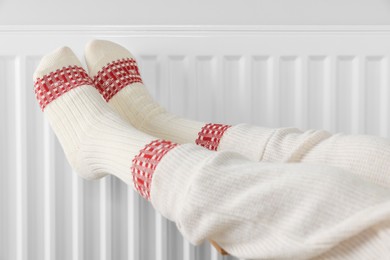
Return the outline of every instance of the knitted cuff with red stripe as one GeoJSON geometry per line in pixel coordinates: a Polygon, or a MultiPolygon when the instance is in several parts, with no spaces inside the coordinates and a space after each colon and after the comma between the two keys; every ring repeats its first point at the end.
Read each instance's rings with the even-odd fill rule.
{"type": "Polygon", "coordinates": [[[71,65],[60,69],[58,69],[40,77],[35,79],[34,88],[35,94],[42,111],[48,104],[56,99],[65,93],[79,86],[84,85],[93,85],[92,79],[88,75],[86,71],[80,66],[71,65]]]}
{"type": "Polygon", "coordinates": [[[226,130],[230,127],[232,127],[230,125],[216,124],[209,123],[204,126],[198,134],[198,137],[195,142],[196,144],[204,147],[210,150],[216,151],[217,150],[222,137],[226,130]]]}
{"type": "Polygon", "coordinates": [[[147,200],[150,200],[150,194],[151,184],[154,172],[157,166],[161,160],[169,151],[177,146],[177,144],[164,140],[154,140],[143,148],[137,156],[136,155],[132,161],[131,173],[132,172],[134,187],[139,193],[143,197],[147,200]]]}
{"type": "Polygon", "coordinates": [[[135,60],[130,58],[125,58],[123,59],[114,61],[108,64],[101,69],[94,78],[93,81],[96,87],[100,93],[107,102],[116,94],[125,87],[129,85],[137,82],[142,83],[142,80],[138,68],[137,64],[135,60]]]}

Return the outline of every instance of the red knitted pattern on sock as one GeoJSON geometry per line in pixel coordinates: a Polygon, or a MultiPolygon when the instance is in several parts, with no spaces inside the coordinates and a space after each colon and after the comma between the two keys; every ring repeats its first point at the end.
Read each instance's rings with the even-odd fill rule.
{"type": "Polygon", "coordinates": [[[82,67],[76,66],[68,66],[49,73],[40,78],[37,78],[34,84],[34,89],[36,97],[42,110],[51,102],[65,93],[79,86],[84,85],[92,85],[93,83],[92,79],[88,75],[86,71],[82,67]]]}
{"type": "Polygon", "coordinates": [[[110,63],[103,67],[97,74],[94,78],[94,83],[96,87],[107,102],[117,93],[123,88],[131,84],[138,82],[142,83],[142,80],[138,68],[137,64],[135,60],[131,58],[124,58],[126,59],[117,60],[110,63]]]}
{"type": "Polygon", "coordinates": [[[134,157],[132,161],[132,165],[131,170],[133,176],[133,180],[135,188],[143,198],[150,200],[150,195],[151,183],[153,176],[154,172],[160,161],[169,151],[178,145],[169,141],[163,140],[154,140],[143,148],[138,155],[134,157]]]}
{"type": "Polygon", "coordinates": [[[198,134],[198,137],[195,142],[196,144],[204,147],[210,150],[216,151],[220,142],[221,139],[224,133],[230,126],[231,125],[215,124],[209,123],[204,126],[203,126],[201,130],[198,134]]]}

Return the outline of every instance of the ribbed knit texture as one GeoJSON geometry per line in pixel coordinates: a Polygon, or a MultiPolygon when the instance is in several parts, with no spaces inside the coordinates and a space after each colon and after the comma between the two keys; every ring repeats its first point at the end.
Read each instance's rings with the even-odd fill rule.
{"type": "MultiPolygon", "coordinates": [[[[115,175],[128,184],[133,186],[133,183],[130,169],[133,159],[145,145],[155,139],[137,130],[111,110],[94,87],[89,85],[83,85],[72,89],[58,97],[47,105],[44,109],[44,113],[64,150],[66,156],[71,165],[79,175],[87,179],[96,179],[108,174],[115,175]]],[[[82,66],[77,58],[69,48],[63,47],[43,57],[34,74],[34,81],[53,71],[59,70],[70,65],[82,66]]]]}
{"type": "MultiPolygon", "coordinates": [[[[220,141],[217,151],[235,151],[255,161],[280,162],[316,162],[338,167],[348,170],[372,182],[390,187],[390,140],[378,137],[363,135],[332,134],[323,130],[310,130],[304,131],[291,127],[274,129],[241,124],[227,129],[220,141]]],[[[110,106],[124,118],[137,128],[149,134],[178,143],[194,143],[205,123],[184,119],[169,113],[152,99],[142,82],[127,85],[109,100],[110,106]]],[[[91,77],[93,77],[109,63],[126,58],[134,59],[130,52],[120,45],[108,41],[94,40],[86,46],[86,59],[91,77]]]]}
{"type": "Polygon", "coordinates": [[[368,182],[347,171],[338,168],[312,163],[302,164],[288,163],[255,163],[236,153],[230,152],[212,152],[189,144],[174,149],[162,159],[156,171],[152,182],[151,201],[154,207],[166,217],[175,222],[181,233],[193,244],[198,245],[208,238],[215,241],[230,254],[243,258],[254,259],[308,259],[322,256],[318,259],[387,259],[390,255],[390,190],[368,182]]]}

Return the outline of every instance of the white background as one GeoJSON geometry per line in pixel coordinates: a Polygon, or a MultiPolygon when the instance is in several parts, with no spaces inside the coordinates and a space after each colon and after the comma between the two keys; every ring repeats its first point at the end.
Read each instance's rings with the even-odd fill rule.
{"type": "Polygon", "coordinates": [[[291,126],[303,129],[318,128],[334,132],[361,133],[390,137],[390,92],[389,88],[390,28],[390,2],[386,1],[196,1],[81,1],[48,1],[0,0],[0,88],[3,92],[0,101],[0,259],[34,260],[65,259],[128,259],[195,260],[224,259],[207,243],[195,248],[181,237],[173,223],[167,221],[154,211],[152,207],[117,179],[113,177],[94,182],[82,180],[71,170],[55,137],[38,107],[33,93],[32,74],[41,56],[62,45],[68,45],[82,58],[84,43],[94,38],[110,39],[126,46],[138,59],[142,76],[153,96],[172,112],[198,120],[233,124],[243,122],[272,127],[291,126]]]}
{"type": "Polygon", "coordinates": [[[144,1],[138,0],[116,0],[112,1],[96,0],[74,0],[60,1],[38,0],[33,1],[23,0],[0,0],[0,24],[17,24],[21,25],[30,24],[60,24],[64,25],[71,24],[98,25],[184,25],[257,25],[261,24],[272,25],[290,25],[295,24],[306,25],[310,24],[327,25],[347,25],[356,24],[360,25],[385,24],[390,24],[390,2],[386,0],[299,0],[292,1],[284,0],[247,0],[243,1],[223,0],[216,0],[212,1],[204,0],[193,1],[187,0],[148,0],[144,1]]]}

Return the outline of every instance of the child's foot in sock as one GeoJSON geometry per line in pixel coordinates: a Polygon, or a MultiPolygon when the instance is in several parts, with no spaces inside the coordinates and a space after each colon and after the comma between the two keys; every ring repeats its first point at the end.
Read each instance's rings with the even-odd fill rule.
{"type": "Polygon", "coordinates": [[[108,174],[112,174],[118,177],[128,184],[133,185],[145,198],[149,197],[151,173],[147,167],[154,163],[146,160],[145,156],[168,151],[176,145],[166,141],[156,141],[154,137],[149,136],[137,130],[114,113],[101,97],[75,55],[69,48],[63,47],[43,57],[34,74],[35,91],[38,102],[62,146],[69,162],[78,174],[87,179],[96,179],[108,174]]]}

